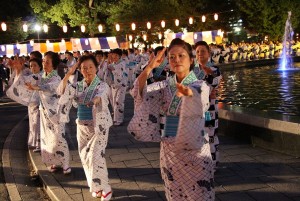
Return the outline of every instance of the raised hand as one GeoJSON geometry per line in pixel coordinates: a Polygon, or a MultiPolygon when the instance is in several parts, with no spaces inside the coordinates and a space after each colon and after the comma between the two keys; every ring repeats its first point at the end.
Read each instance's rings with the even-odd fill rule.
{"type": "Polygon", "coordinates": [[[79,62],[76,63],[69,69],[67,74],[69,75],[73,75],[76,70],[78,66],[79,62]]]}
{"type": "Polygon", "coordinates": [[[148,66],[149,68],[153,69],[157,67],[162,63],[164,59],[164,55],[166,50],[166,48],[165,48],[157,54],[153,59],[150,59],[148,66]]]}
{"type": "Polygon", "coordinates": [[[10,60],[8,64],[15,70],[17,75],[20,74],[21,70],[22,72],[24,61],[21,60],[16,58],[15,60],[10,60]]]}

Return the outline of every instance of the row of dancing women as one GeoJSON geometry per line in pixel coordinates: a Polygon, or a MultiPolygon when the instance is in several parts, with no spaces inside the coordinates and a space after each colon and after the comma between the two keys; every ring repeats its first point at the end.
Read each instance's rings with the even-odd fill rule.
{"type": "MultiPolygon", "coordinates": [[[[172,41],[168,48],[160,47],[154,51],[140,69],[139,75],[130,86],[130,93],[134,99],[134,115],[128,125],[127,130],[136,140],[145,141],[160,142],[160,166],[167,200],[215,200],[213,180],[219,157],[217,132],[218,128],[217,89],[222,77],[218,68],[209,64],[210,50],[206,42],[200,41],[195,44],[196,52],[196,58],[194,58],[192,46],[181,39],[176,38],[172,41]],[[164,74],[167,68],[171,73],[164,74]]],[[[23,62],[17,58],[9,63],[14,72],[10,82],[10,87],[6,92],[8,97],[28,107],[30,129],[28,143],[41,151],[42,161],[47,165],[50,172],[54,172],[62,170],[64,174],[71,174],[69,151],[65,129],[65,124],[69,122],[69,113],[72,106],[77,107],[77,137],[79,154],[90,191],[93,197],[103,200],[110,200],[112,196],[112,190],[109,180],[105,157],[105,151],[108,141],[110,127],[123,125],[125,96],[128,86],[129,69],[135,69],[139,63],[131,63],[122,59],[123,50],[115,49],[109,53],[105,66],[92,54],[82,55],[75,64],[69,67],[62,79],[58,74],[56,69],[60,63],[60,58],[58,54],[50,51],[45,53],[43,59],[34,56],[29,60],[30,72],[24,68],[23,62]],[[80,81],[72,79],[78,70],[84,78],[80,81]],[[111,112],[109,106],[113,107],[111,112]]]]}

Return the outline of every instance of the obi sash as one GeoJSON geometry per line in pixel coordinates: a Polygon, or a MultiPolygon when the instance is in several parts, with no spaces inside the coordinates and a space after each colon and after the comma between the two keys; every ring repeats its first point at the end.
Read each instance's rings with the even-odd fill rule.
{"type": "Polygon", "coordinates": [[[178,128],[179,122],[179,116],[166,116],[166,120],[164,128],[164,132],[162,133],[162,137],[172,137],[176,136],[178,128]]]}
{"type": "Polygon", "coordinates": [[[129,64],[127,66],[128,68],[133,69],[137,63],[133,61],[129,62],[129,64]]]}
{"type": "Polygon", "coordinates": [[[92,120],[93,118],[92,111],[92,107],[87,107],[86,105],[80,104],[78,106],[77,115],[79,120],[92,120]]]}

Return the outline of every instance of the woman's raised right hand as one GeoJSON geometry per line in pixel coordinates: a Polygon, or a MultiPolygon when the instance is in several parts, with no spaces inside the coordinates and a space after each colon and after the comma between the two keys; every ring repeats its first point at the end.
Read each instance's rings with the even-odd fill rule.
{"type": "Polygon", "coordinates": [[[149,68],[153,69],[157,67],[162,63],[164,59],[164,55],[166,50],[166,48],[165,48],[159,52],[154,58],[152,55],[152,59],[150,56],[149,65],[148,63],[148,68],[149,68]]]}

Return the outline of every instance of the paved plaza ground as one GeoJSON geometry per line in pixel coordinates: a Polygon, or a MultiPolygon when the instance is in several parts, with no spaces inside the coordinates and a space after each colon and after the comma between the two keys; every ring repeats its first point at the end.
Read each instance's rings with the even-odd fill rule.
{"type": "MultiPolygon", "coordinates": [[[[215,177],[216,201],[293,201],[300,200],[300,159],[292,156],[276,153],[252,146],[220,134],[220,143],[221,162],[215,177]]],[[[109,176],[113,191],[113,200],[124,201],[161,201],[165,200],[163,184],[160,174],[159,163],[159,143],[147,143],[136,141],[132,136],[127,133],[127,125],[133,114],[133,99],[127,94],[125,106],[125,123],[119,127],[113,126],[110,131],[109,141],[106,153],[106,158],[109,172],[109,176]]],[[[71,122],[67,124],[67,135],[70,148],[72,173],[66,176],[61,172],[55,173],[49,173],[45,165],[41,161],[40,153],[34,153],[30,151],[29,156],[41,179],[44,184],[46,190],[52,200],[66,201],[71,200],[79,201],[95,200],[91,195],[87,186],[86,180],[77,149],[75,117],[75,111],[72,111],[72,115],[71,122]]],[[[12,168],[12,181],[16,182],[11,184],[13,194],[10,194],[12,200],[28,200],[20,190],[22,186],[14,176],[14,172],[20,171],[22,164],[18,164],[16,158],[10,158],[10,164],[16,166],[12,168]]],[[[10,153],[14,153],[19,150],[18,146],[25,146],[20,143],[12,143],[21,135],[28,132],[24,129],[16,130],[16,132],[10,134],[11,142],[9,148],[10,153]]],[[[28,121],[22,120],[19,126],[23,124],[28,124],[28,121]]]]}

